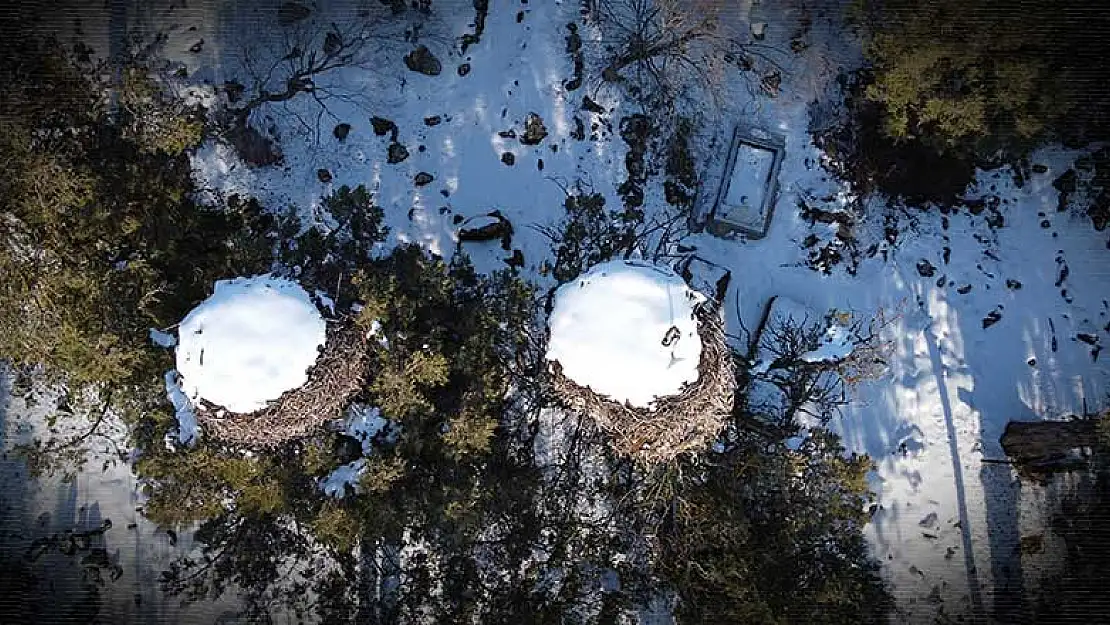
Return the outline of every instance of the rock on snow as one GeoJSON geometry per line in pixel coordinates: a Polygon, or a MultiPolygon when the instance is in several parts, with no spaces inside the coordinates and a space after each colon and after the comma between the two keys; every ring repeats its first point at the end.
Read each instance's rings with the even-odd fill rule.
{"type": "Polygon", "coordinates": [[[265,274],[259,276],[218,281],[213,295],[192,310],[179,326],[179,344],[176,354],[177,369],[182,377],[182,388],[193,403],[201,398],[234,412],[245,413],[261,409],[287,391],[299,387],[307,381],[307,370],[313,365],[326,338],[325,323],[308,294],[295,282],[265,274]]]}
{"type": "Polygon", "coordinates": [[[669,268],[633,261],[610,261],[596,266],[575,280],[560,287],[556,293],[549,323],[550,337],[546,359],[560,362],[566,377],[614,400],[646,408],[655,398],[679,393],[684,385],[697,381],[701,344],[693,307],[706,298],[686,285],[681,277],[669,268]]]}

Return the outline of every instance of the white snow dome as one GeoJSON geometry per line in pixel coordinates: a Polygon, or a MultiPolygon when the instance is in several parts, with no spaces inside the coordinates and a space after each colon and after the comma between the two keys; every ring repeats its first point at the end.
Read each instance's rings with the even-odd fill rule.
{"type": "Polygon", "coordinates": [[[249,413],[266,407],[267,402],[277,399],[285,392],[299,387],[307,381],[307,371],[315,362],[326,339],[325,322],[306,291],[295,282],[266,274],[258,276],[218,281],[211,296],[191,311],[179,325],[179,342],[176,352],[176,366],[182,378],[182,388],[193,402],[202,399],[236,413],[249,413]]]}
{"type": "Polygon", "coordinates": [[[546,358],[560,363],[564,375],[572,381],[612,400],[647,409],[655,398],[678,394],[684,385],[696,382],[702,345],[694,312],[695,305],[705,300],[705,296],[690,288],[679,275],[669,268],[638,261],[611,261],[597,265],[573,281],[562,285],[556,292],[549,322],[550,336],[546,358]]]}

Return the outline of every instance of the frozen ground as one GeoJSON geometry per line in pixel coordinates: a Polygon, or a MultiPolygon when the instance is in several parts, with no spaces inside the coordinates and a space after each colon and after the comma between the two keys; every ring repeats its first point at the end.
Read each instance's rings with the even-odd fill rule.
{"type": "MultiPolygon", "coordinates": [[[[1043,493],[1022,492],[1009,466],[983,461],[1001,458],[998,439],[1007,420],[1050,419],[1106,406],[1110,366],[1096,348],[1110,340],[1110,277],[1106,269],[1107,234],[1094,232],[1088,220],[1055,211],[1057,195],[1051,184],[1078,153],[1046,148],[1032,159],[1047,168],[1017,189],[1008,171],[982,172],[969,197],[997,196],[1005,225],[989,226],[991,213],[902,212],[896,243],[885,242],[880,224],[865,219],[859,227],[860,247],[877,246],[853,276],[839,267],[824,275],[804,266],[806,237],[829,238],[837,226],[803,220],[797,201],[817,198],[829,208],[840,206],[847,192],[823,172],[807,132],[809,102],[828,97],[838,68],[854,66],[859,52],[849,36],[816,17],[805,51],[795,55],[786,48],[801,14],[796,4],[761,3],[750,18],[767,21],[766,44],[786,49],[782,85],[778,97],[756,96],[734,84],[721,114],[705,114],[697,146],[705,196],[714,194],[734,121],[765,127],[787,138],[779,197],[766,239],[725,241],[701,233],[682,240],[705,259],[731,269],[729,331],[754,327],[770,297],[782,294],[818,312],[833,309],[886,315],[889,365],[885,378],[860,383],[837,426],[850,450],[870,454],[877,464],[871,480],[879,501],[866,534],[898,599],[903,622],[930,622],[939,612],[987,615],[1020,598],[1027,575],[1015,555],[1021,537],[1043,514],[1043,493]]],[[[566,24],[578,17],[575,2],[492,2],[482,41],[460,56],[451,40],[470,29],[471,2],[439,0],[421,39],[441,60],[444,72],[435,78],[405,71],[400,53],[387,56],[373,73],[348,73],[338,80],[362,96],[360,103],[335,103],[318,136],[296,121],[317,113],[309,99],[271,107],[260,121],[278,128],[287,161],[280,168],[248,169],[223,146],[212,142],[196,154],[197,177],[214,192],[251,192],[275,210],[293,204],[307,217],[327,221],[318,211],[320,197],[342,184],[367,184],[383,207],[395,241],[415,241],[446,255],[455,250],[455,220],[498,209],[516,225],[513,246],[525,254],[525,274],[543,282],[537,267],[550,254],[548,242],[529,225],[551,225],[562,215],[563,187],[581,179],[619,207],[615,187],[624,177],[625,143],[605,130],[635,108],[621,103],[613,90],[590,94],[611,112],[600,115],[579,109],[584,89],[568,94],[560,84],[572,75],[564,40],[566,24]],[[370,115],[392,119],[410,156],[393,166],[385,162],[390,137],[372,133],[370,115]],[[540,114],[549,134],[538,146],[523,145],[518,138],[529,112],[540,114]],[[598,126],[597,140],[572,139],[575,117],[598,126]],[[340,121],[352,124],[351,135],[340,144],[330,129],[340,121]],[[426,186],[413,184],[421,171],[434,177],[426,186]],[[327,169],[332,181],[320,183],[319,169],[327,169]],[[461,62],[471,64],[468,76],[456,71],[461,62]],[[513,153],[513,166],[502,163],[503,153],[513,153]]],[[[122,20],[145,27],[176,23],[165,46],[167,54],[185,65],[193,79],[217,84],[239,76],[237,49],[276,28],[273,5],[214,3],[168,10],[165,2],[139,12],[130,2],[122,20]],[[203,38],[201,52],[187,51],[203,38]]],[[[137,532],[116,547],[128,581],[150,576],[172,547],[133,510],[139,504],[131,474],[120,466],[106,473],[85,471],[72,486],[30,481],[23,516],[30,520],[47,510],[54,528],[73,526],[82,506],[114,521],[110,536],[137,532]],[[138,530],[121,529],[133,520],[138,530]]],[[[508,253],[493,243],[466,246],[481,268],[499,268],[508,253]]],[[[659,188],[648,189],[648,210],[661,204],[659,188]]],[[[748,2],[742,2],[730,19],[747,20],[748,2]]],[[[868,199],[868,212],[878,214],[880,199],[868,199]]]]}

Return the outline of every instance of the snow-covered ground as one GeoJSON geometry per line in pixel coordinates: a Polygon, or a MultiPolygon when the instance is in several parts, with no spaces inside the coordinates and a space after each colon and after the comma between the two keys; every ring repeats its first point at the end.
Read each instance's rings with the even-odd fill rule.
{"type": "MultiPolygon", "coordinates": [[[[696,234],[682,240],[701,257],[731,270],[728,329],[754,328],[771,296],[784,295],[815,311],[841,310],[886,315],[884,337],[891,344],[887,376],[855,386],[851,403],[834,423],[849,450],[869,454],[877,464],[871,480],[879,503],[866,532],[906,622],[929,622],[938,612],[988,615],[1000,604],[1020,598],[1025,576],[1016,555],[1020,538],[1043,513],[1040,495],[1026,496],[1008,465],[984,462],[1002,457],[998,440],[1008,420],[1050,419],[1106,406],[1110,367],[1096,346],[1110,341],[1110,282],[1106,267],[1107,234],[1095,232],[1086,218],[1055,211],[1057,194],[1050,184],[1079,153],[1050,147],[1034,155],[1032,162],[1046,166],[1018,189],[1008,171],[983,172],[968,198],[999,197],[1003,227],[988,225],[991,213],[902,211],[896,244],[886,242],[877,219],[883,200],[870,198],[857,235],[863,248],[874,242],[876,254],[863,260],[854,276],[837,267],[826,276],[805,266],[807,236],[830,237],[838,226],[804,221],[797,208],[798,200],[846,197],[847,191],[822,170],[807,131],[809,104],[830,95],[837,70],[858,62],[858,43],[817,16],[805,50],[795,55],[787,47],[801,15],[797,3],[760,3],[750,19],[767,22],[765,44],[784,48],[782,83],[778,97],[754,96],[741,84],[733,85],[721,113],[698,115],[705,122],[694,149],[703,174],[702,198],[715,195],[732,126],[739,120],[774,131],[787,139],[776,208],[766,239],[746,242],[696,234]],[[1097,337],[1095,346],[1077,337],[1097,337]]],[[[319,110],[310,98],[268,108],[258,121],[278,129],[286,163],[270,169],[249,169],[224,145],[210,142],[195,155],[198,180],[216,192],[250,192],[276,211],[293,204],[306,216],[319,219],[320,198],[341,185],[365,184],[376,193],[395,241],[418,241],[434,252],[449,254],[456,248],[455,220],[498,210],[514,223],[513,247],[523,251],[526,276],[542,281],[537,268],[550,253],[548,241],[533,226],[553,225],[562,217],[563,187],[581,180],[619,207],[615,187],[624,177],[625,144],[606,130],[633,108],[610,89],[590,93],[609,113],[581,111],[582,90],[567,93],[561,85],[573,72],[565,47],[566,24],[578,18],[577,2],[492,2],[482,41],[461,54],[452,39],[471,30],[472,2],[438,0],[420,38],[442,61],[444,73],[433,78],[405,70],[399,53],[387,57],[373,71],[349,70],[336,79],[361,96],[360,102],[331,101],[318,136],[297,119],[314,119],[319,110]],[[376,136],[368,120],[373,114],[393,120],[409,157],[397,164],[385,163],[390,136],[376,136]],[[541,117],[549,135],[536,146],[520,143],[524,120],[533,111],[541,117]],[[575,118],[597,126],[598,140],[574,140],[575,118]],[[341,121],[353,125],[345,142],[335,139],[330,128],[341,121]],[[413,184],[419,172],[433,176],[428,185],[413,184]]],[[[168,10],[165,2],[126,12],[125,19],[138,26],[176,23],[164,47],[197,82],[242,79],[239,50],[276,27],[275,4],[231,3],[168,10]]],[[[152,577],[171,548],[137,512],[134,477],[122,467],[106,473],[86,471],[71,485],[30,481],[23,515],[27,520],[50,511],[49,528],[72,527],[82,506],[114,521],[111,537],[134,530],[137,538],[119,541],[118,556],[131,583],[152,577]]],[[[482,269],[501,268],[507,253],[494,242],[466,247],[482,269]]],[[[645,209],[659,208],[662,192],[652,186],[645,209]]],[[[748,3],[743,1],[729,19],[747,21],[748,3]]]]}

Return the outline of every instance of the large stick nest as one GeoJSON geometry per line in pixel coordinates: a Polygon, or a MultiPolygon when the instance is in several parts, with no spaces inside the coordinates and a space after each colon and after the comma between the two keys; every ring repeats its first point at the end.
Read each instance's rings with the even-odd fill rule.
{"type": "Polygon", "coordinates": [[[550,368],[552,383],[557,397],[567,408],[590,417],[611,437],[613,446],[619,454],[650,464],[668,461],[683,453],[701,449],[719,433],[732,409],[735,384],[734,364],[725,337],[722,316],[718,305],[710,300],[696,307],[694,312],[702,345],[696,382],[685,387],[681,393],[656,399],[650,410],[619,403],[574,382],[564,375],[560,363],[553,361],[550,368]]]}
{"type": "Polygon", "coordinates": [[[197,417],[207,434],[224,441],[256,448],[272,448],[308,435],[328,422],[341,416],[355,395],[363,389],[368,372],[371,352],[366,332],[353,323],[328,325],[324,350],[309,371],[307,382],[298,388],[288,391],[265,408],[251,413],[232,413],[202,401],[197,408],[197,417]]]}

